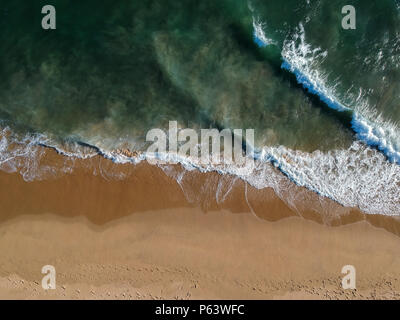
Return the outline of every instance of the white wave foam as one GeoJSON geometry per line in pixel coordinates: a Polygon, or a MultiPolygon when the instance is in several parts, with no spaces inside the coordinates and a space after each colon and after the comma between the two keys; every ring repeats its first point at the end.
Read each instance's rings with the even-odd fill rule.
{"type": "Polygon", "coordinates": [[[276,43],[271,39],[267,37],[264,31],[267,27],[266,23],[261,20],[260,18],[256,17],[255,11],[251,4],[250,0],[248,3],[249,10],[252,12],[253,28],[253,38],[256,44],[260,47],[265,47],[269,45],[275,45],[276,43]]]}
{"type": "Polygon", "coordinates": [[[283,45],[282,54],[284,61],[282,64],[282,68],[294,73],[299,83],[312,93],[318,95],[323,102],[333,109],[340,111],[351,110],[339,102],[337,98],[336,99],[337,94],[334,87],[333,88],[326,85],[328,76],[319,70],[318,66],[322,63],[329,53],[320,49],[322,48],[312,48],[311,45],[306,42],[304,28],[301,22],[295,35],[294,33],[293,39],[285,40],[283,45]]]}
{"type": "Polygon", "coordinates": [[[69,172],[70,165],[63,166],[62,168],[42,163],[40,162],[44,155],[44,150],[40,146],[45,144],[49,141],[46,136],[39,134],[28,134],[20,137],[12,132],[8,127],[0,128],[0,170],[11,173],[16,172],[21,174],[25,181],[29,181],[38,180],[50,177],[57,173],[64,173],[69,172]]]}
{"type": "Polygon", "coordinates": [[[264,32],[265,25],[259,20],[256,20],[254,17],[253,20],[253,30],[254,30],[253,34],[254,40],[259,47],[266,47],[266,46],[275,44],[275,42],[271,39],[267,38],[264,32]]]}
{"type": "Polygon", "coordinates": [[[388,162],[383,154],[356,141],[348,150],[337,150],[324,153],[319,151],[310,154],[281,147],[264,149],[264,158],[274,162],[276,166],[298,185],[303,186],[348,207],[357,207],[368,214],[400,215],[400,168],[397,164],[388,162]]]}
{"type": "Polygon", "coordinates": [[[364,97],[366,93],[361,88],[359,96],[355,99],[353,108],[341,103],[335,86],[331,87],[327,84],[328,75],[320,71],[319,67],[323,62],[328,53],[318,48],[312,48],[306,41],[304,28],[301,23],[293,38],[285,41],[283,45],[282,54],[283,59],[282,68],[288,70],[294,74],[298,82],[305,88],[317,96],[331,108],[340,111],[351,111],[353,115],[352,122],[352,128],[356,133],[358,139],[371,146],[376,147],[384,153],[390,161],[400,164],[400,131],[398,125],[389,121],[383,119],[382,115],[370,108],[367,101],[364,97]]]}

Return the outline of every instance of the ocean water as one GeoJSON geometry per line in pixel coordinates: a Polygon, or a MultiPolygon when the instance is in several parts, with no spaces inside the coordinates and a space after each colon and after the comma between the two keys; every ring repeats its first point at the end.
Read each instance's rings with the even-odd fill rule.
{"type": "Polygon", "coordinates": [[[190,158],[170,154],[158,155],[168,162],[179,161],[187,170],[216,171],[243,179],[258,188],[273,187],[278,194],[285,185],[282,177],[348,207],[357,207],[367,213],[400,215],[400,0],[350,1],[356,10],[356,30],[342,29],[342,7],[350,3],[339,0],[205,0],[200,2],[191,0],[101,1],[86,0],[82,1],[53,0],[51,4],[56,8],[57,30],[41,29],[41,9],[48,1],[2,0],[0,11],[0,169],[9,172],[20,172],[25,180],[46,179],[55,174],[67,174],[73,171],[73,158],[90,158],[99,154],[116,162],[135,164],[148,158],[146,134],[152,128],[168,129],[169,121],[177,121],[181,128],[255,129],[255,168],[241,168],[228,164],[201,166],[190,158]],[[41,163],[45,147],[54,148],[66,157],[63,164],[51,165],[41,163]],[[131,156],[120,154],[117,150],[122,148],[142,152],[131,156]]]}

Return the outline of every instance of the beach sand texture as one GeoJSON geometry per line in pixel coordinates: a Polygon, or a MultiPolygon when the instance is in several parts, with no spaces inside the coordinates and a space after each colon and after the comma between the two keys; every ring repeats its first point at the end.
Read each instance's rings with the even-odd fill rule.
{"type": "MultiPolygon", "coordinates": [[[[167,176],[160,168],[144,163],[122,167],[99,158],[106,166],[119,166],[117,170],[132,170],[128,178],[121,180],[107,180],[100,175],[94,175],[85,167],[77,165],[73,173],[42,181],[25,182],[19,174],[0,173],[0,217],[0,299],[252,299],[398,299],[400,295],[399,225],[397,219],[375,215],[365,215],[355,209],[345,209],[327,199],[319,199],[320,208],[315,209],[316,195],[298,187],[297,211],[292,209],[270,189],[256,190],[237,179],[223,201],[216,201],[214,188],[228,178],[217,174],[192,172],[192,187],[196,190],[207,184],[209,198],[203,196],[193,202],[188,202],[183,190],[174,179],[167,176]],[[345,265],[353,265],[356,269],[357,290],[343,290],[341,269],[345,265]],[[43,290],[41,284],[43,276],[40,269],[45,265],[53,265],[56,269],[56,290],[43,290]],[[334,211],[341,213],[335,218],[331,218],[334,211]]],[[[56,161],[59,155],[49,150],[49,157],[56,161]]]]}

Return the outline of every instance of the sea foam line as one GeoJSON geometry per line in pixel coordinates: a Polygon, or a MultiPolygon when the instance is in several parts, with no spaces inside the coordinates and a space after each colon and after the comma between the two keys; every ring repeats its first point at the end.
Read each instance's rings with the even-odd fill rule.
{"type": "MultiPolygon", "coordinates": [[[[10,172],[18,172],[28,181],[47,178],[48,173],[53,174],[58,172],[67,173],[73,172],[74,158],[88,159],[96,155],[109,159],[116,163],[129,163],[136,164],[149,159],[157,159],[161,161],[156,164],[163,168],[171,164],[181,164],[185,171],[216,172],[222,175],[230,175],[241,179],[258,189],[272,187],[277,195],[284,194],[282,200],[286,200],[287,196],[285,192],[290,186],[290,180],[301,186],[333,200],[347,207],[357,207],[367,213],[375,214],[400,215],[400,204],[398,190],[400,183],[400,166],[386,161],[385,157],[378,151],[371,149],[357,141],[347,150],[334,150],[326,153],[318,151],[309,153],[291,150],[283,146],[277,147],[267,147],[257,150],[253,150],[253,156],[256,160],[255,165],[239,167],[231,164],[203,165],[198,159],[174,153],[152,153],[142,152],[133,157],[123,155],[113,151],[109,151],[96,146],[88,153],[89,146],[84,147],[77,143],[75,148],[69,146],[69,152],[57,145],[44,135],[27,135],[20,139],[13,138],[10,129],[0,131],[0,169],[10,172]],[[68,159],[73,159],[58,167],[49,167],[40,163],[40,157],[45,154],[43,147],[47,145],[68,159]]],[[[114,176],[119,179],[122,177],[114,176]]]]}
{"type": "Polygon", "coordinates": [[[164,153],[151,153],[143,152],[135,157],[129,157],[112,152],[106,151],[99,148],[100,154],[117,163],[131,163],[136,164],[151,159],[159,160],[158,165],[179,164],[187,171],[197,170],[204,173],[209,172],[216,172],[222,175],[231,175],[239,178],[258,189],[273,188],[276,194],[281,194],[283,190],[287,188],[289,180],[314,192],[337,202],[346,207],[356,207],[369,214],[381,214],[395,216],[400,215],[400,205],[398,188],[400,184],[400,166],[387,161],[383,154],[364,145],[356,140],[349,149],[324,152],[317,151],[310,153],[292,150],[283,146],[275,147],[264,147],[253,151],[253,156],[256,160],[256,166],[237,166],[230,164],[214,164],[204,165],[196,158],[168,152],[164,153]]]}

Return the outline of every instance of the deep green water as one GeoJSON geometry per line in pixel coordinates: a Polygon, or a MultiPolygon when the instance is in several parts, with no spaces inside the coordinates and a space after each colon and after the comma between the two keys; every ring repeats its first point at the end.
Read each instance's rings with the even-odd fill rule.
{"type": "MultiPolygon", "coordinates": [[[[41,28],[41,7],[49,1],[2,1],[0,63],[0,116],[21,129],[54,135],[60,138],[70,137],[107,148],[115,147],[123,140],[140,146],[148,129],[167,126],[169,120],[177,120],[182,127],[255,128],[257,145],[282,145],[301,150],[322,150],[347,147],[354,137],[347,117],[336,114],[302,89],[293,78],[281,69],[281,45],[264,49],[258,47],[253,40],[253,14],[249,9],[248,2],[239,0],[205,1],[65,1],[51,1],[57,11],[57,29],[49,31],[41,28]]],[[[308,13],[309,9],[298,5],[300,1],[255,1],[253,6],[261,18],[271,22],[271,35],[281,44],[286,36],[283,32],[290,33],[308,13]]],[[[320,23],[330,13],[341,9],[331,3],[328,9],[324,9],[319,17],[314,6],[314,29],[320,39],[311,39],[320,46],[332,44],[327,39],[329,34],[339,35],[332,31],[321,30],[320,23]]],[[[340,20],[336,19],[330,27],[336,30],[340,27],[340,20]]],[[[351,74],[343,76],[344,87],[351,74]]],[[[350,55],[354,55],[354,49],[346,49],[350,55]]],[[[339,73],[336,62],[333,69],[339,73]]]]}

